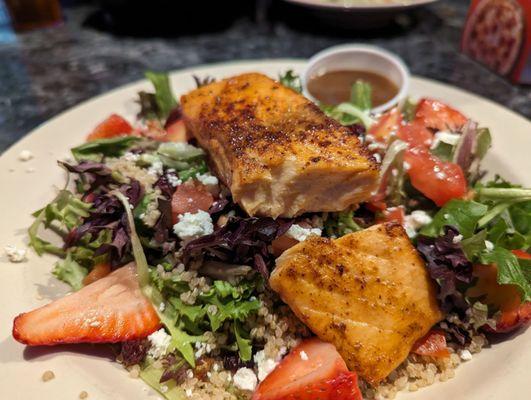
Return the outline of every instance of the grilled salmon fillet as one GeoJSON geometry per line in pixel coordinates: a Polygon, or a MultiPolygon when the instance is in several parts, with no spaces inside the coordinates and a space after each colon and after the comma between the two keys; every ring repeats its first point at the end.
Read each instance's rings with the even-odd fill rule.
{"type": "Polygon", "coordinates": [[[321,339],[334,344],[350,368],[371,384],[376,385],[406,359],[415,341],[424,336],[434,324],[443,318],[437,304],[434,287],[428,275],[424,264],[400,225],[389,223],[374,226],[366,230],[350,234],[334,240],[313,236],[286,251],[277,260],[275,269],[270,278],[270,285],[290,307],[299,318],[321,339]]]}
{"type": "Polygon", "coordinates": [[[340,211],[353,204],[367,200],[377,183],[378,167],[352,131],[328,117],[313,103],[298,93],[261,74],[251,72],[201,87],[181,97],[182,111],[187,128],[207,152],[219,178],[230,188],[234,200],[251,216],[292,217],[309,211],[340,211]]]}

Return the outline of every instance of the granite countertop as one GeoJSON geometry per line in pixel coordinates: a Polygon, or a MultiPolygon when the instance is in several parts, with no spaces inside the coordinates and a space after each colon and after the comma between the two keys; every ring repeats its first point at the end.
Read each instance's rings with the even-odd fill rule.
{"type": "Polygon", "coordinates": [[[100,93],[141,78],[145,69],[171,70],[195,65],[229,60],[291,57],[306,58],[318,51],[332,45],[350,42],[364,42],[384,47],[400,55],[410,67],[412,73],[445,82],[489,98],[531,119],[531,88],[515,86],[459,53],[459,41],[468,3],[461,0],[445,0],[437,3],[419,12],[413,22],[408,16],[394,28],[370,33],[336,31],[332,29],[313,29],[294,23],[289,16],[252,11],[238,16],[225,27],[206,33],[191,33],[169,37],[143,37],[128,35],[116,35],[89,26],[97,9],[93,4],[65,8],[66,22],[56,27],[16,35],[0,25],[0,151],[4,150],[36,126],[64,110],[100,93]]]}

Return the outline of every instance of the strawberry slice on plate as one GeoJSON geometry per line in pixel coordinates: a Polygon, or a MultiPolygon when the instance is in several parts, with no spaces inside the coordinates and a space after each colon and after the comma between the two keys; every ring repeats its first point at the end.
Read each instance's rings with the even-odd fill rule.
{"type": "Polygon", "coordinates": [[[157,330],[160,326],[160,320],[152,304],[142,293],[136,277],[136,267],[134,263],[130,263],[80,290],[30,312],[21,314],[15,318],[13,328],[13,337],[21,343],[33,346],[40,345],[51,345],[69,343],[113,343],[143,338],[157,330]]]}
{"type": "Polygon", "coordinates": [[[452,131],[456,131],[463,127],[467,121],[466,117],[458,111],[447,105],[437,100],[426,98],[424,98],[419,101],[416,111],[414,121],[423,125],[424,127],[433,129],[439,131],[444,131],[448,130],[452,131]]]}
{"type": "Polygon", "coordinates": [[[127,136],[133,134],[133,127],[129,123],[129,122],[122,117],[116,114],[111,114],[109,117],[96,126],[92,132],[87,136],[87,141],[91,141],[101,139],[106,139],[119,136],[127,136]]]}
{"type": "Polygon", "coordinates": [[[316,338],[311,338],[303,341],[291,351],[269,375],[260,384],[253,395],[252,400],[361,400],[362,396],[357,384],[357,374],[348,370],[344,361],[333,345],[322,341],[316,338]]]}

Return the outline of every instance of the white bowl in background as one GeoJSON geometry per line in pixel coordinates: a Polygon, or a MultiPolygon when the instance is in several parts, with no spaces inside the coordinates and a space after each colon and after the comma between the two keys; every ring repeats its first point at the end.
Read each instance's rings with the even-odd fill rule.
{"type": "Polygon", "coordinates": [[[410,81],[410,74],[408,68],[399,57],[388,51],[378,47],[360,44],[349,44],[331,47],[320,52],[311,57],[301,76],[302,85],[304,90],[304,94],[313,101],[317,101],[306,88],[309,80],[326,72],[345,70],[359,70],[372,72],[383,76],[387,78],[397,86],[398,92],[392,99],[385,103],[372,109],[372,113],[381,113],[395,106],[404,102],[408,94],[410,81]]]}

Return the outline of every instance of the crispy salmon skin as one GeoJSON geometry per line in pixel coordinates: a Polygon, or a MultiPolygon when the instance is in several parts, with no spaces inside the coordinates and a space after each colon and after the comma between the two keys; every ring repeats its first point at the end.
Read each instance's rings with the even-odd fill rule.
{"type": "Polygon", "coordinates": [[[327,117],[317,106],[300,94],[261,74],[248,73],[203,86],[181,97],[182,110],[186,125],[201,146],[206,150],[219,177],[230,188],[234,201],[240,204],[247,213],[252,216],[291,217],[312,211],[340,211],[351,205],[367,200],[377,184],[378,170],[376,163],[350,129],[327,117]]]}
{"type": "Polygon", "coordinates": [[[376,385],[405,360],[416,340],[424,336],[435,323],[442,319],[435,296],[435,290],[422,261],[400,225],[388,223],[380,225],[333,240],[314,236],[284,252],[277,260],[276,267],[270,278],[270,285],[290,307],[299,318],[321,339],[334,344],[350,368],[371,384],[376,385]]]}

